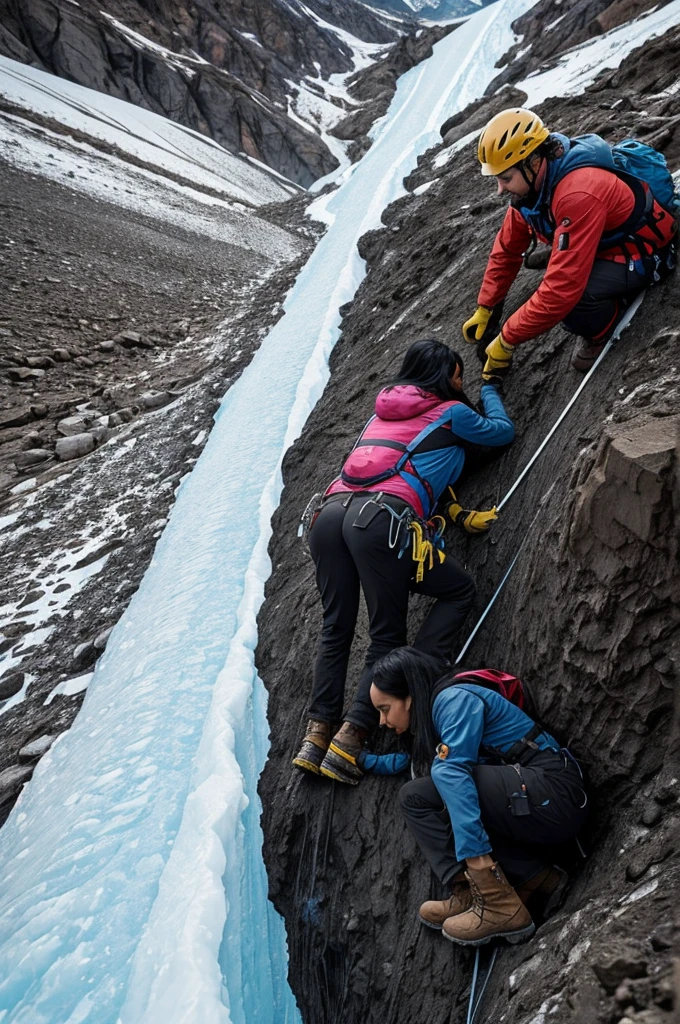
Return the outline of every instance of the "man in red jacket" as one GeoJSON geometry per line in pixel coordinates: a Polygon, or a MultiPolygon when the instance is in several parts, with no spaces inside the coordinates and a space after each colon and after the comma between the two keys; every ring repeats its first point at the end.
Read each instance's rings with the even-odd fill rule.
{"type": "Polygon", "coordinates": [[[499,335],[488,345],[483,377],[508,368],[515,346],[553,328],[559,323],[584,339],[573,357],[573,367],[584,372],[592,366],[632,297],[674,266],[674,239],[677,232],[676,218],[655,200],[645,182],[616,170],[609,145],[595,134],[572,140],[558,133],[551,133],[536,114],[523,108],[503,111],[489,122],[480,137],[478,153],[484,175],[497,177],[499,195],[508,193],[511,201],[491,253],[478,297],[479,309],[462,327],[467,342],[481,341],[494,309],[503,302],[523,262],[523,257],[539,240],[553,246],[544,279],[530,299],[506,320],[499,335]]]}

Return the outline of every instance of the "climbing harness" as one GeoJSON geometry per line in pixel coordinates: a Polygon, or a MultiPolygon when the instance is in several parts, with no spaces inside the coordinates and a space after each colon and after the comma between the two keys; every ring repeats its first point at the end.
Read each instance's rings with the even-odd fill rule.
{"type": "Polygon", "coordinates": [[[634,300],[624,314],[611,337],[593,365],[587,373],[572,397],[524,469],[497,506],[497,511],[501,510],[526,476],[576,402],[595,371],[625,329],[630,323],[641,304],[646,291],[642,291],[634,300]]]}
{"type": "Polygon", "coordinates": [[[482,947],[477,947],[475,951],[474,967],[467,1013],[466,1024],[474,1024],[475,1020],[488,984],[496,959],[498,952],[498,946],[493,946],[487,966],[485,978],[478,997],[476,997],[476,992],[479,975],[482,947]]]}
{"type": "Polygon", "coordinates": [[[310,499],[301,516],[297,536],[306,541],[312,525],[323,504],[323,497],[321,492],[317,492],[310,499]]]}

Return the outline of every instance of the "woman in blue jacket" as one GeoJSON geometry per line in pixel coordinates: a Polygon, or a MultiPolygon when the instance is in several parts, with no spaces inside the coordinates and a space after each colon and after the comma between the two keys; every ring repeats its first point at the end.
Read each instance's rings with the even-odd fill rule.
{"type": "Polygon", "coordinates": [[[415,766],[431,764],[431,774],[405,784],[399,795],[405,819],[433,873],[452,893],[446,900],[425,902],[418,913],[423,924],[440,929],[447,939],[465,945],[480,945],[501,936],[513,944],[531,936],[535,928],[526,903],[542,900],[544,917],[557,906],[566,880],[564,873],[546,863],[543,847],[575,838],[585,823],[587,801],[578,765],[556,740],[518,708],[492,689],[440,676],[440,663],[410,647],[392,651],[375,664],[370,696],[384,727],[413,734],[413,755],[415,766]]]}
{"type": "MultiPolygon", "coordinates": [[[[484,416],[477,412],[462,390],[462,362],[458,354],[437,339],[425,339],[410,345],[396,379],[377,395],[374,414],[322,499],[310,526],[309,543],[323,606],[323,625],[318,647],[305,737],[293,764],[298,768],[355,785],[363,775],[356,761],[366,734],[378,721],[369,697],[373,663],[383,654],[406,643],[408,599],[413,591],[436,599],[414,641],[416,647],[447,659],[476,593],[472,579],[456,559],[444,553],[439,533],[434,537],[430,521],[439,499],[467,468],[502,451],[514,438],[514,429],[501,401],[497,382],[481,388],[484,416]],[[343,716],[345,680],[362,590],[368,610],[370,642],[354,703],[343,716]]],[[[485,529],[496,513],[464,510],[449,497],[449,515],[472,533],[485,529]]]]}

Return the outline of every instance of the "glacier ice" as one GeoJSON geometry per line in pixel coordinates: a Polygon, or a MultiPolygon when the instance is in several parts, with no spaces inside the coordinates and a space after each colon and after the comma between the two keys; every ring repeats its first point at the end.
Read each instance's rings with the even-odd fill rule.
{"type": "Polygon", "coordinates": [[[495,73],[494,63],[513,41],[509,23],[532,5],[531,0],[498,0],[440,42],[431,58],[402,77],[388,115],[377,128],[373,146],[335,192],[315,203],[330,225],[285,302],[285,313],[223,401],[204,451],[184,484],[142,584],[110,638],[73,727],[45,755],[0,835],[0,1023],[16,1024],[292,1024],[300,1019],[286,980],[285,928],[267,900],[256,785],[267,751],[266,695],[255,670],[256,616],[270,569],[267,553],[271,516],[281,494],[281,458],[302,428],[328,377],[327,359],[339,332],[339,307],[352,297],[365,272],[355,244],[364,232],[379,225],[382,209],[403,192],[402,180],[425,149],[438,141],[439,123],[482,92],[495,73]]]}

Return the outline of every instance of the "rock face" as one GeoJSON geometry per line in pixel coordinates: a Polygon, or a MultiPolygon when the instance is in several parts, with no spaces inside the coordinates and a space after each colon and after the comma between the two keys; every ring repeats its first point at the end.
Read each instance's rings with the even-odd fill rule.
{"type": "Polygon", "coordinates": [[[189,6],[178,0],[160,3],[153,0],[84,0],[79,5],[63,0],[2,0],[0,7],[0,53],[152,110],[213,138],[232,152],[248,154],[305,186],[338,165],[312,124],[306,129],[288,115],[288,98],[302,78],[318,79],[353,70],[351,49],[332,29],[335,25],[370,43],[390,43],[398,38],[399,23],[382,17],[357,0],[312,0],[304,5],[276,0],[217,0],[189,6]]]}
{"type": "MultiPolygon", "coordinates": [[[[520,558],[466,657],[466,667],[491,666],[515,672],[525,681],[536,714],[586,766],[593,808],[584,864],[574,846],[558,853],[575,878],[565,907],[524,948],[501,947],[479,1020],[518,1024],[671,1024],[678,996],[673,974],[680,881],[680,702],[677,679],[680,644],[678,537],[680,522],[680,391],[677,374],[680,283],[676,277],[650,292],[631,326],[597,371],[543,457],[509,502],[492,534],[478,539],[452,532],[446,543],[477,580],[478,597],[461,640],[470,632],[518,550],[520,558]]],[[[460,338],[460,324],[475,309],[477,289],[503,210],[479,175],[471,145],[439,169],[426,157],[409,185],[433,182],[426,192],[399,200],[383,215],[385,229],[365,236],[360,247],[369,272],[345,317],[326,391],[284,464],[285,491],[273,523],[272,573],[259,623],[258,667],[268,689],[272,748],[260,787],[271,897],[288,924],[291,981],[306,1024],[436,1021],[463,1024],[473,958],[417,923],[419,902],[440,894],[406,830],[397,803],[400,779],[366,777],[355,790],[295,771],[290,764],[302,736],[320,615],[311,557],[296,536],[298,518],[310,495],[328,485],[372,409],[374,395],[393,375],[409,342],[431,334],[464,349],[468,394],[477,398],[478,360],[460,338]]],[[[518,428],[517,441],[501,462],[469,478],[459,491],[467,507],[489,507],[507,492],[582,379],[569,367],[574,340],[560,328],[519,348],[507,389],[507,407],[518,428]]],[[[574,135],[603,124],[629,135],[675,77],[675,31],[654,42],[656,83],[647,87],[648,48],[605,75],[581,98],[548,101],[539,111],[549,122],[574,135]],[[614,81],[627,101],[611,113],[614,81]]],[[[535,270],[524,270],[509,295],[510,309],[524,301],[541,280],[535,270]]],[[[355,686],[367,640],[366,619],[360,616],[347,687],[355,686]]],[[[494,100],[464,114],[459,124],[495,113],[494,100]]],[[[671,130],[664,144],[673,170],[680,162],[671,130]]],[[[409,635],[414,636],[425,606],[414,600],[409,635]]]]}

